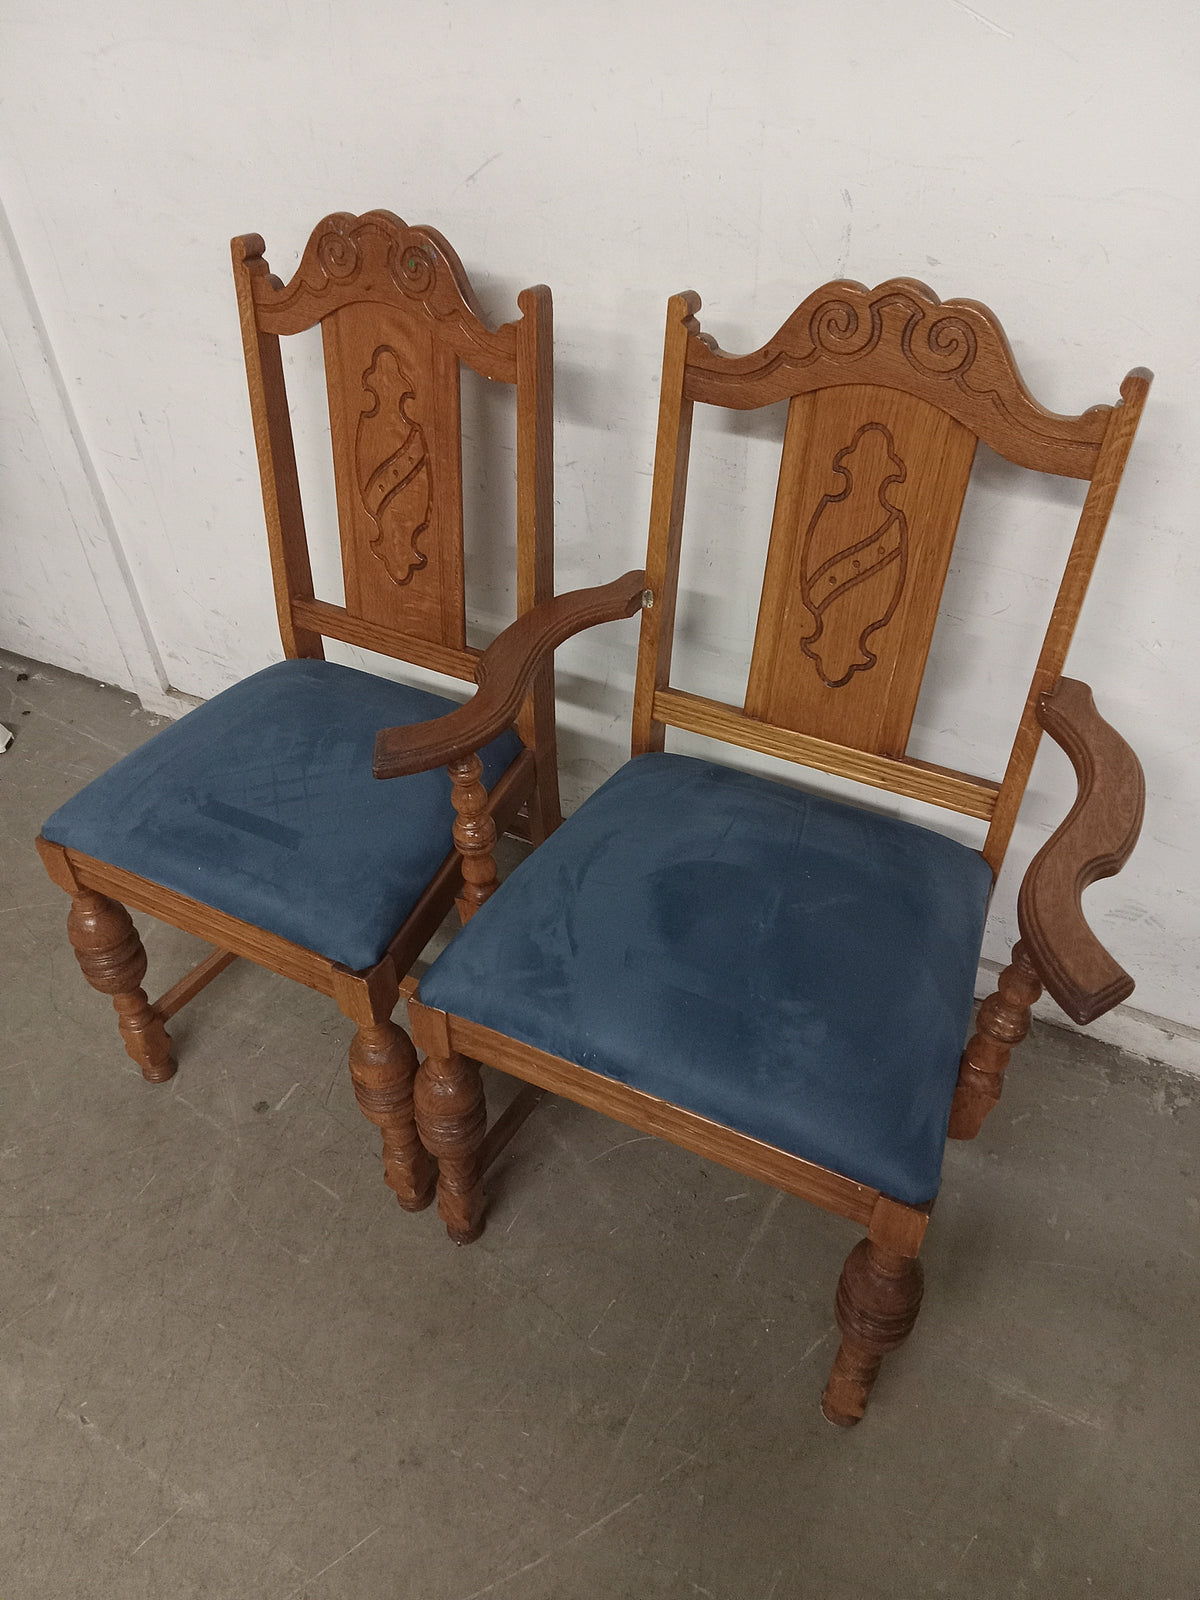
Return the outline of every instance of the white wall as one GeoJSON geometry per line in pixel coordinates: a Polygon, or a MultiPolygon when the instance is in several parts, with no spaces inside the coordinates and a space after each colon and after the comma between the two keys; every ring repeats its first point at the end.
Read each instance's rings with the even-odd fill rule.
{"type": "MultiPolygon", "coordinates": [[[[1138,978],[1140,1007],[1198,1025],[1199,865],[1189,822],[1200,769],[1196,270],[1197,8],[1171,0],[1143,12],[1109,0],[945,0],[744,0],[740,5],[641,3],[274,3],[8,0],[0,174],[14,233],[155,642],[175,688],[207,696],[278,653],[226,243],[233,232],[263,232],[274,268],[287,277],[311,225],[326,211],[384,206],[442,228],[465,258],[490,313],[505,316],[525,282],[548,281],[557,297],[559,586],[592,582],[639,563],[644,544],[663,310],[669,292],[692,285],[705,297],[704,325],[730,350],[758,346],[811,287],[840,274],[872,283],[900,272],[992,305],[1010,333],[1027,380],[1042,402],[1065,411],[1112,399],[1125,370],[1144,363],[1159,374],[1068,670],[1093,682],[1102,710],[1137,739],[1151,790],[1144,841],[1124,877],[1090,892],[1097,928],[1138,978]]],[[[1020,474],[990,459],[969,505],[938,642],[961,647],[965,663],[936,675],[918,713],[919,754],[994,772],[1022,692],[1034,630],[1017,613],[1047,608],[1049,544],[1067,532],[1077,487],[1023,485],[1003,511],[997,493],[1020,474]]],[[[692,497],[680,683],[737,698],[755,603],[779,422],[766,416],[699,428],[711,449],[692,497]]],[[[626,622],[559,654],[568,784],[583,793],[621,760],[637,625],[626,622]]],[[[987,953],[999,958],[1012,938],[1018,873],[1073,793],[1067,761],[1052,750],[1040,759],[989,930],[987,953]]],[[[100,635],[82,610],[72,648],[104,673],[100,635]]],[[[503,583],[490,578],[478,597],[481,614],[504,615],[503,583]]]]}
{"type": "Polygon", "coordinates": [[[34,292],[23,268],[19,250],[0,204],[0,529],[0,643],[13,650],[137,690],[148,702],[162,707],[168,683],[79,430],[68,390],[41,321],[34,292]]]}

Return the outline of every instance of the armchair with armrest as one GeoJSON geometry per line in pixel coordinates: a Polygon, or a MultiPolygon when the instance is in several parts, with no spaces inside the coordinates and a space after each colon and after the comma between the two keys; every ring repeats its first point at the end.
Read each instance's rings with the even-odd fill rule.
{"type": "Polygon", "coordinates": [[[1027,393],[995,316],[974,301],[941,302],[919,282],[897,278],[872,290],[844,281],[817,289],[758,352],[732,357],[699,331],[694,293],[669,302],[646,573],[532,610],[483,656],[476,699],[443,720],[380,733],[373,770],[385,780],[450,762],[470,901],[467,924],[421,980],[408,1012],[415,1042],[425,1053],[414,1092],[419,1136],[439,1163],[438,1206],[452,1239],[466,1244],[483,1229],[483,1171],[524,1113],[509,1113],[488,1133],[477,1061],[592,1107],[851,1219],[867,1229],[844,1266],[834,1306],[842,1340],[822,1402],[829,1420],[847,1426],[861,1418],[883,1356],[912,1330],[922,1295],[921,1245],[938,1189],[945,1137],[974,1138],[1000,1093],[1006,1063],[1043,985],[1076,1021],[1088,1022],[1127,996],[1134,985],[1085,925],[1079,900],[1086,885],[1121,868],[1139,835],[1144,789],[1137,758],[1095,710],[1088,687],[1062,675],[1067,649],[1150,382],[1140,368],[1125,377],[1119,403],[1064,417],[1047,412],[1027,393]],[[1088,481],[1086,497],[1003,777],[985,779],[910,757],[909,732],[978,439],[1024,468],[1088,481]],[[626,615],[643,604],[631,760],[497,889],[474,751],[495,735],[555,642],[605,616],[626,615]],[[755,644],[743,705],[725,705],[672,687],[670,669],[693,404],[747,409],[786,399],[788,420],[755,644]],[[1067,750],[1080,780],[1076,806],[1032,862],[1019,894],[1020,941],[965,1046],[986,911],[1043,729],[1067,750]],[[663,748],[669,725],[951,809],[988,825],[978,850],[924,827],[663,748]]]}

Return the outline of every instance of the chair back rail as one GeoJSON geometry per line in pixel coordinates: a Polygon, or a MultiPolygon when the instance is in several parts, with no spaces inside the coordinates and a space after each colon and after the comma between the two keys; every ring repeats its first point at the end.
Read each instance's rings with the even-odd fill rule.
{"type": "Polygon", "coordinates": [[[666,726],[684,728],[963,812],[990,823],[982,854],[998,873],[1038,745],[1037,699],[1058,681],[1151,377],[1137,368],[1122,383],[1120,402],[1064,417],[1039,406],[1022,382],[1003,331],[988,308],[966,299],[944,302],[916,280],[894,279],[872,290],[850,282],[833,282],[810,295],[767,344],[747,356],[728,355],[698,328],[699,297],[690,292],[672,298],[668,311],[647,566],[653,602],[643,613],[633,729],[633,753],[663,749],[666,726]],[[1089,487],[1004,776],[997,782],[909,757],[907,746],[965,494],[979,439],[1010,460],[1032,470],[1088,480],[1089,487]],[[699,699],[672,686],[670,673],[693,405],[696,401],[741,410],[785,400],[789,403],[775,507],[744,704],[740,707],[699,699]]]}

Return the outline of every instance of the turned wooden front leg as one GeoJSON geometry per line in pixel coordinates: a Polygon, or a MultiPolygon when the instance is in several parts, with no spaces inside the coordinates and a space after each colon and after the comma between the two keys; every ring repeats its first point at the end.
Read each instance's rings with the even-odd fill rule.
{"type": "Polygon", "coordinates": [[[417,1212],[432,1203],[435,1175],[434,1164],[417,1136],[413,1104],[413,1091],[418,1059],[410,1037],[390,1019],[399,998],[399,983],[390,956],[368,972],[353,973],[336,966],[332,973],[334,997],[342,1013],[356,1024],[356,1033],[349,1050],[349,1066],[356,1098],[363,1115],[381,1130],[385,1181],[393,1191],[402,1208],[417,1212]]]}
{"type": "Polygon", "coordinates": [[[453,830],[454,843],[461,857],[463,884],[456,902],[462,923],[467,922],[496,889],[497,870],[493,855],[496,839],[495,824],[487,809],[488,794],[480,781],[482,765],[478,754],[471,753],[449,764],[449,771],[452,781],[452,803],[457,814],[453,830]]]}
{"type": "Polygon", "coordinates": [[[963,1054],[950,1117],[949,1137],[969,1140],[977,1135],[987,1114],[1000,1098],[1004,1073],[1012,1050],[1028,1034],[1031,1008],[1042,993],[1042,987],[1022,941],[1013,947],[1011,964],[1000,973],[997,991],[982,1001],[976,1021],[976,1029],[963,1054]]]}
{"type": "Polygon", "coordinates": [[[436,1174],[434,1164],[418,1138],[413,1107],[413,1088],[419,1061],[408,1034],[389,1020],[360,1024],[350,1047],[349,1065],[357,1103],[365,1116],[381,1130],[385,1182],[393,1191],[401,1208],[415,1213],[427,1207],[434,1198],[436,1174]]]}
{"type": "Polygon", "coordinates": [[[139,1066],[147,1081],[160,1082],[170,1079],[177,1069],[171,1057],[171,1042],[161,1017],[153,1008],[141,984],[147,969],[146,952],[126,907],[92,890],[80,889],[73,893],[67,932],[83,976],[94,989],[112,998],[127,1053],[139,1066]]]}
{"type": "Polygon", "coordinates": [[[843,1267],[835,1300],[835,1318],[842,1337],[822,1402],[824,1416],[835,1425],[849,1427],[861,1420],[883,1357],[903,1343],[917,1319],[923,1292],[923,1269],[917,1255],[928,1218],[927,1213],[881,1197],[867,1237],[854,1246],[843,1267]]]}
{"type": "Polygon", "coordinates": [[[416,1120],[422,1144],[438,1159],[438,1210],[451,1238],[460,1245],[474,1241],[483,1230],[482,1147],[486,1130],[486,1107],[477,1064],[448,1049],[444,1055],[429,1054],[417,1074],[415,1093],[416,1120]]]}

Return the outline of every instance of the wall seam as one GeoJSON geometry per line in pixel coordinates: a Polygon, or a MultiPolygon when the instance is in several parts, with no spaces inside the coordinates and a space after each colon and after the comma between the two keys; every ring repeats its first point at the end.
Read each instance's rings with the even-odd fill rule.
{"type": "MultiPolygon", "coordinates": [[[[86,539],[79,539],[83,555],[126,665],[133,690],[156,698],[170,691],[171,686],[135,578],[83,433],[22,253],[5,206],[0,199],[0,239],[7,250],[26,313],[63,414],[82,475],[123,587],[121,598],[126,617],[113,612],[111,586],[95,566],[86,539]],[[130,622],[135,630],[131,638],[130,622]]],[[[75,520],[68,487],[61,484],[69,512],[75,520]]]]}

